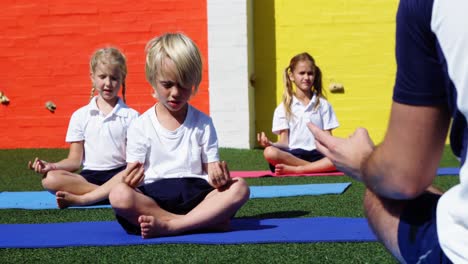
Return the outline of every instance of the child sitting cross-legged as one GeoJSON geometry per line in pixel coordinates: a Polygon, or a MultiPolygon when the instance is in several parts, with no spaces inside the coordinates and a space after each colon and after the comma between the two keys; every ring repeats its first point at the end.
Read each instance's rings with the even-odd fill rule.
{"type": "Polygon", "coordinates": [[[118,175],[123,180],[111,189],[109,199],[119,222],[128,233],[139,234],[144,238],[175,235],[187,232],[206,230],[213,231],[225,231],[230,229],[230,220],[241,206],[245,204],[249,197],[249,187],[242,178],[231,178],[226,163],[219,160],[217,135],[210,117],[190,105],[188,101],[196,92],[200,83],[202,74],[202,65],[200,52],[192,40],[183,34],[177,33],[169,33],[152,39],[146,46],[146,78],[154,89],[154,95],[159,101],[134,121],[128,132],[127,151],[127,169],[118,175]]]}

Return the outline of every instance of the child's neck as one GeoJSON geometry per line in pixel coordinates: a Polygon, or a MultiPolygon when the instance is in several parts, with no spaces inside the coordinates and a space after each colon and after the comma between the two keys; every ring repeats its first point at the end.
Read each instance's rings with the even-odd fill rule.
{"type": "Polygon", "coordinates": [[[312,99],[312,95],[313,95],[312,91],[310,91],[306,92],[299,89],[297,89],[295,93],[296,98],[303,104],[305,105],[309,104],[310,100],[312,99]]]}
{"type": "Polygon", "coordinates": [[[103,98],[98,96],[97,99],[96,103],[98,108],[103,114],[107,116],[110,112],[111,113],[117,103],[118,99],[116,96],[113,100],[108,101],[103,99],[103,98]]]}
{"type": "Polygon", "coordinates": [[[159,122],[163,127],[171,131],[173,131],[180,127],[184,122],[186,118],[188,109],[188,104],[186,104],[183,108],[176,112],[170,111],[169,111],[163,104],[160,103],[156,104],[155,109],[156,115],[159,122]]]}

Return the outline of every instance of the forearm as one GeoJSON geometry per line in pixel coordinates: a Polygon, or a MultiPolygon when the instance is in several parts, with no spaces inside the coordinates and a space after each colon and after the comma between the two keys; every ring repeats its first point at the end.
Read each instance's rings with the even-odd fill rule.
{"type": "Polygon", "coordinates": [[[81,160],[77,161],[79,160],[67,158],[62,160],[61,161],[52,163],[53,168],[57,170],[64,170],[72,172],[77,170],[80,169],[81,165],[81,160]]]}
{"type": "Polygon", "coordinates": [[[432,184],[438,165],[438,161],[426,162],[414,158],[410,163],[401,161],[396,158],[392,157],[386,153],[384,147],[377,147],[370,157],[362,163],[362,179],[366,186],[375,193],[387,198],[394,199],[411,199],[417,197],[426,190],[432,184]]]}
{"type": "Polygon", "coordinates": [[[393,166],[389,164],[389,160],[384,157],[385,155],[380,147],[376,147],[370,156],[364,160],[361,166],[361,178],[364,184],[373,192],[381,196],[392,199],[403,199],[408,198],[412,195],[405,193],[405,180],[399,178],[400,174],[394,169],[398,166],[393,166]]]}
{"type": "Polygon", "coordinates": [[[286,144],[278,142],[271,142],[270,145],[277,148],[282,149],[286,149],[290,148],[288,146],[288,144],[286,144]]]}
{"type": "Polygon", "coordinates": [[[58,162],[52,164],[57,168],[54,169],[59,169],[68,171],[73,172],[77,170],[81,167],[84,154],[84,143],[85,142],[82,141],[78,142],[72,142],[70,146],[69,154],[68,154],[67,158],[64,159],[58,162]]]}
{"type": "Polygon", "coordinates": [[[382,144],[377,147],[361,164],[362,178],[367,187],[379,195],[393,199],[408,199],[416,197],[426,190],[433,182],[443,151],[450,118],[445,108],[431,107],[411,107],[394,103],[388,132],[382,144]]]}
{"type": "Polygon", "coordinates": [[[284,130],[280,132],[278,141],[276,142],[272,142],[271,145],[277,148],[284,149],[288,149],[289,147],[289,132],[288,130],[284,130]]]}

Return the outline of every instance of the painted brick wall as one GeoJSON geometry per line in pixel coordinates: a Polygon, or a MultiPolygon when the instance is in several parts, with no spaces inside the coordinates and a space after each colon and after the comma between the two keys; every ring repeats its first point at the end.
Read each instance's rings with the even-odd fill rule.
{"type": "Polygon", "coordinates": [[[398,0],[378,0],[374,1],[358,0],[332,0],[328,1],[312,0],[278,0],[274,1],[260,0],[255,2],[255,41],[257,85],[256,90],[257,130],[270,131],[273,109],[280,102],[283,89],[282,74],[291,57],[300,52],[307,51],[315,58],[323,73],[323,82],[325,87],[334,82],[342,83],[345,88],[345,94],[333,94],[328,92],[328,98],[337,114],[341,126],[333,134],[347,137],[356,127],[361,126],[368,128],[373,139],[378,142],[382,140],[387,124],[395,73],[394,48],[395,17],[398,0]]]}
{"type": "Polygon", "coordinates": [[[236,148],[252,148],[257,140],[253,136],[254,123],[253,88],[249,82],[249,77],[254,69],[253,65],[248,63],[254,59],[249,54],[253,48],[253,42],[249,42],[249,34],[253,34],[249,21],[251,17],[252,5],[245,0],[208,0],[208,32],[210,83],[210,113],[217,131],[220,146],[236,148]]]}
{"type": "Polygon", "coordinates": [[[204,58],[204,76],[199,92],[192,100],[192,105],[209,114],[207,51],[206,2],[186,0],[175,1],[167,0],[138,1],[118,0],[111,2],[83,0],[52,0],[46,1],[2,0],[0,7],[0,88],[10,99],[10,105],[0,105],[0,148],[34,148],[69,147],[64,141],[69,119],[73,111],[88,102],[90,94],[91,84],[89,77],[89,58],[96,49],[108,45],[116,46],[124,52],[128,61],[127,92],[127,103],[142,113],[156,102],[151,96],[151,88],[144,78],[144,47],[149,39],[164,32],[179,31],[186,33],[198,44],[204,58]],[[44,105],[49,99],[57,105],[55,113],[48,112],[44,105]]]}

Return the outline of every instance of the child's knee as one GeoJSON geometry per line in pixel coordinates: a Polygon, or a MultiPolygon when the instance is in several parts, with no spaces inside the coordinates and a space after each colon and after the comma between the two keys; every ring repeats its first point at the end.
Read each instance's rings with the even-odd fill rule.
{"type": "Polygon", "coordinates": [[[248,199],[250,195],[250,189],[247,183],[244,179],[240,178],[236,178],[235,182],[232,184],[230,188],[231,188],[232,195],[234,198],[233,199],[238,201],[239,202],[246,202],[248,199]]]}
{"type": "Polygon", "coordinates": [[[60,188],[60,177],[56,171],[51,171],[47,173],[47,174],[42,180],[42,182],[41,182],[44,189],[52,191],[58,191],[60,188]]]}
{"type": "Polygon", "coordinates": [[[125,183],[120,183],[118,184],[112,188],[109,194],[109,201],[113,208],[118,208],[122,209],[129,208],[133,206],[134,194],[135,191],[125,183]]]}
{"type": "Polygon", "coordinates": [[[264,158],[267,160],[276,160],[278,155],[278,153],[277,155],[278,149],[274,147],[270,146],[268,147],[266,147],[263,152],[264,158]]]}

